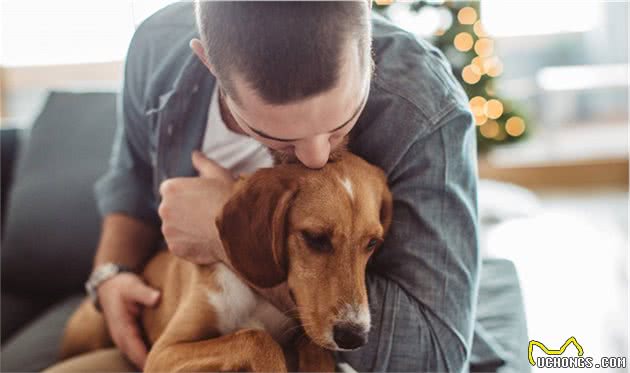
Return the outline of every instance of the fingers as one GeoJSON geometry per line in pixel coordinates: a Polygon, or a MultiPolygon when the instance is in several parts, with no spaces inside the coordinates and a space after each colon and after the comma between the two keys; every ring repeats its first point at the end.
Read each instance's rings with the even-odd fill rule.
{"type": "Polygon", "coordinates": [[[195,168],[199,173],[201,177],[210,178],[214,178],[230,182],[234,180],[232,174],[226,169],[222,167],[214,161],[206,157],[202,152],[198,151],[193,151],[192,156],[192,163],[195,168]]]}
{"type": "Polygon", "coordinates": [[[141,281],[133,281],[129,286],[127,290],[124,295],[125,299],[132,302],[139,303],[145,306],[152,307],[156,305],[158,301],[160,296],[160,292],[148,286],[141,281]]]}
{"type": "Polygon", "coordinates": [[[148,353],[139,326],[137,318],[141,311],[143,306],[153,306],[158,302],[160,295],[158,291],[146,285],[138,275],[127,273],[121,273],[103,283],[99,288],[99,298],[111,336],[116,346],[139,368],[143,368],[148,353]]]}
{"type": "Polygon", "coordinates": [[[129,312],[121,312],[118,316],[116,326],[112,328],[112,337],[115,343],[121,350],[138,368],[143,369],[148,352],[143,340],[135,317],[129,312]]]}

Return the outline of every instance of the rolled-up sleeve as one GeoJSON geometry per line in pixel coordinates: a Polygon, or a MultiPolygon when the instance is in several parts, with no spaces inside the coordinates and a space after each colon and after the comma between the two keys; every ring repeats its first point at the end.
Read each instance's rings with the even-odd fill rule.
{"type": "Polygon", "coordinates": [[[392,226],[383,247],[371,260],[367,272],[367,283],[372,319],[372,326],[368,344],[359,350],[340,353],[340,358],[359,371],[466,371],[472,340],[480,261],[478,252],[476,182],[477,178],[475,130],[471,114],[467,109],[455,107],[431,133],[415,140],[388,176],[394,199],[394,208],[392,226]]]}
{"type": "Polygon", "coordinates": [[[109,170],[95,184],[95,194],[99,210],[102,215],[118,212],[123,213],[142,220],[155,226],[159,226],[159,218],[157,214],[155,196],[153,190],[153,166],[154,151],[151,146],[150,124],[145,113],[144,86],[144,73],[147,61],[143,59],[143,50],[138,36],[134,36],[129,48],[125,64],[123,84],[118,101],[118,122],[111,155],[109,170]]]}

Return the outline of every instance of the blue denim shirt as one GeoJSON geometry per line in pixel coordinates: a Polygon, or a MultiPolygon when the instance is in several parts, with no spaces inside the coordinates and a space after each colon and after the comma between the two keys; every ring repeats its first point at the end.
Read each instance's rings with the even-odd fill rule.
{"type": "MultiPolygon", "coordinates": [[[[466,371],[471,348],[480,263],[477,232],[476,147],[474,126],[466,95],[452,74],[449,64],[437,49],[398,28],[379,16],[373,15],[373,48],[376,67],[367,104],[350,135],[349,150],[385,170],[394,198],[393,224],[382,250],[371,260],[367,273],[368,292],[373,322],[368,344],[357,351],[339,353],[339,358],[361,371],[466,371]]],[[[191,51],[188,44],[191,38],[198,37],[191,3],[185,2],[169,6],[148,19],[136,30],[127,55],[120,106],[120,119],[109,170],[98,182],[95,189],[101,214],[123,212],[158,226],[159,184],[166,178],[197,175],[191,163],[191,152],[201,147],[214,78],[191,51]]]]}

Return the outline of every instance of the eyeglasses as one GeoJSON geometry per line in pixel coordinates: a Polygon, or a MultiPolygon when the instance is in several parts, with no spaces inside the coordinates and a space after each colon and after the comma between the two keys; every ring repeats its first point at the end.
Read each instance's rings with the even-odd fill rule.
{"type": "MultiPolygon", "coordinates": [[[[228,97],[225,93],[221,87],[219,87],[219,92],[226,106],[236,119],[244,124],[248,128],[259,136],[267,139],[282,142],[292,142],[300,140],[299,138],[291,139],[285,139],[272,136],[267,134],[262,131],[255,128],[248,123],[240,116],[238,112],[234,110],[228,102],[228,97]]],[[[328,132],[329,133],[333,133],[340,130],[345,127],[352,123],[361,112],[366,105],[369,94],[369,84],[367,84],[367,88],[364,90],[366,91],[363,99],[361,103],[349,119],[339,126],[328,132]]]]}

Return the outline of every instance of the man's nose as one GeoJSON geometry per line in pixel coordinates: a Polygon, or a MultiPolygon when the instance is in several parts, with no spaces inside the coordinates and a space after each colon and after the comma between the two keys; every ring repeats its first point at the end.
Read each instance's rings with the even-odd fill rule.
{"type": "Polygon", "coordinates": [[[295,154],[299,161],[306,167],[315,169],[322,168],[327,163],[330,153],[330,144],[327,137],[323,136],[319,136],[308,140],[296,147],[295,154]]]}

